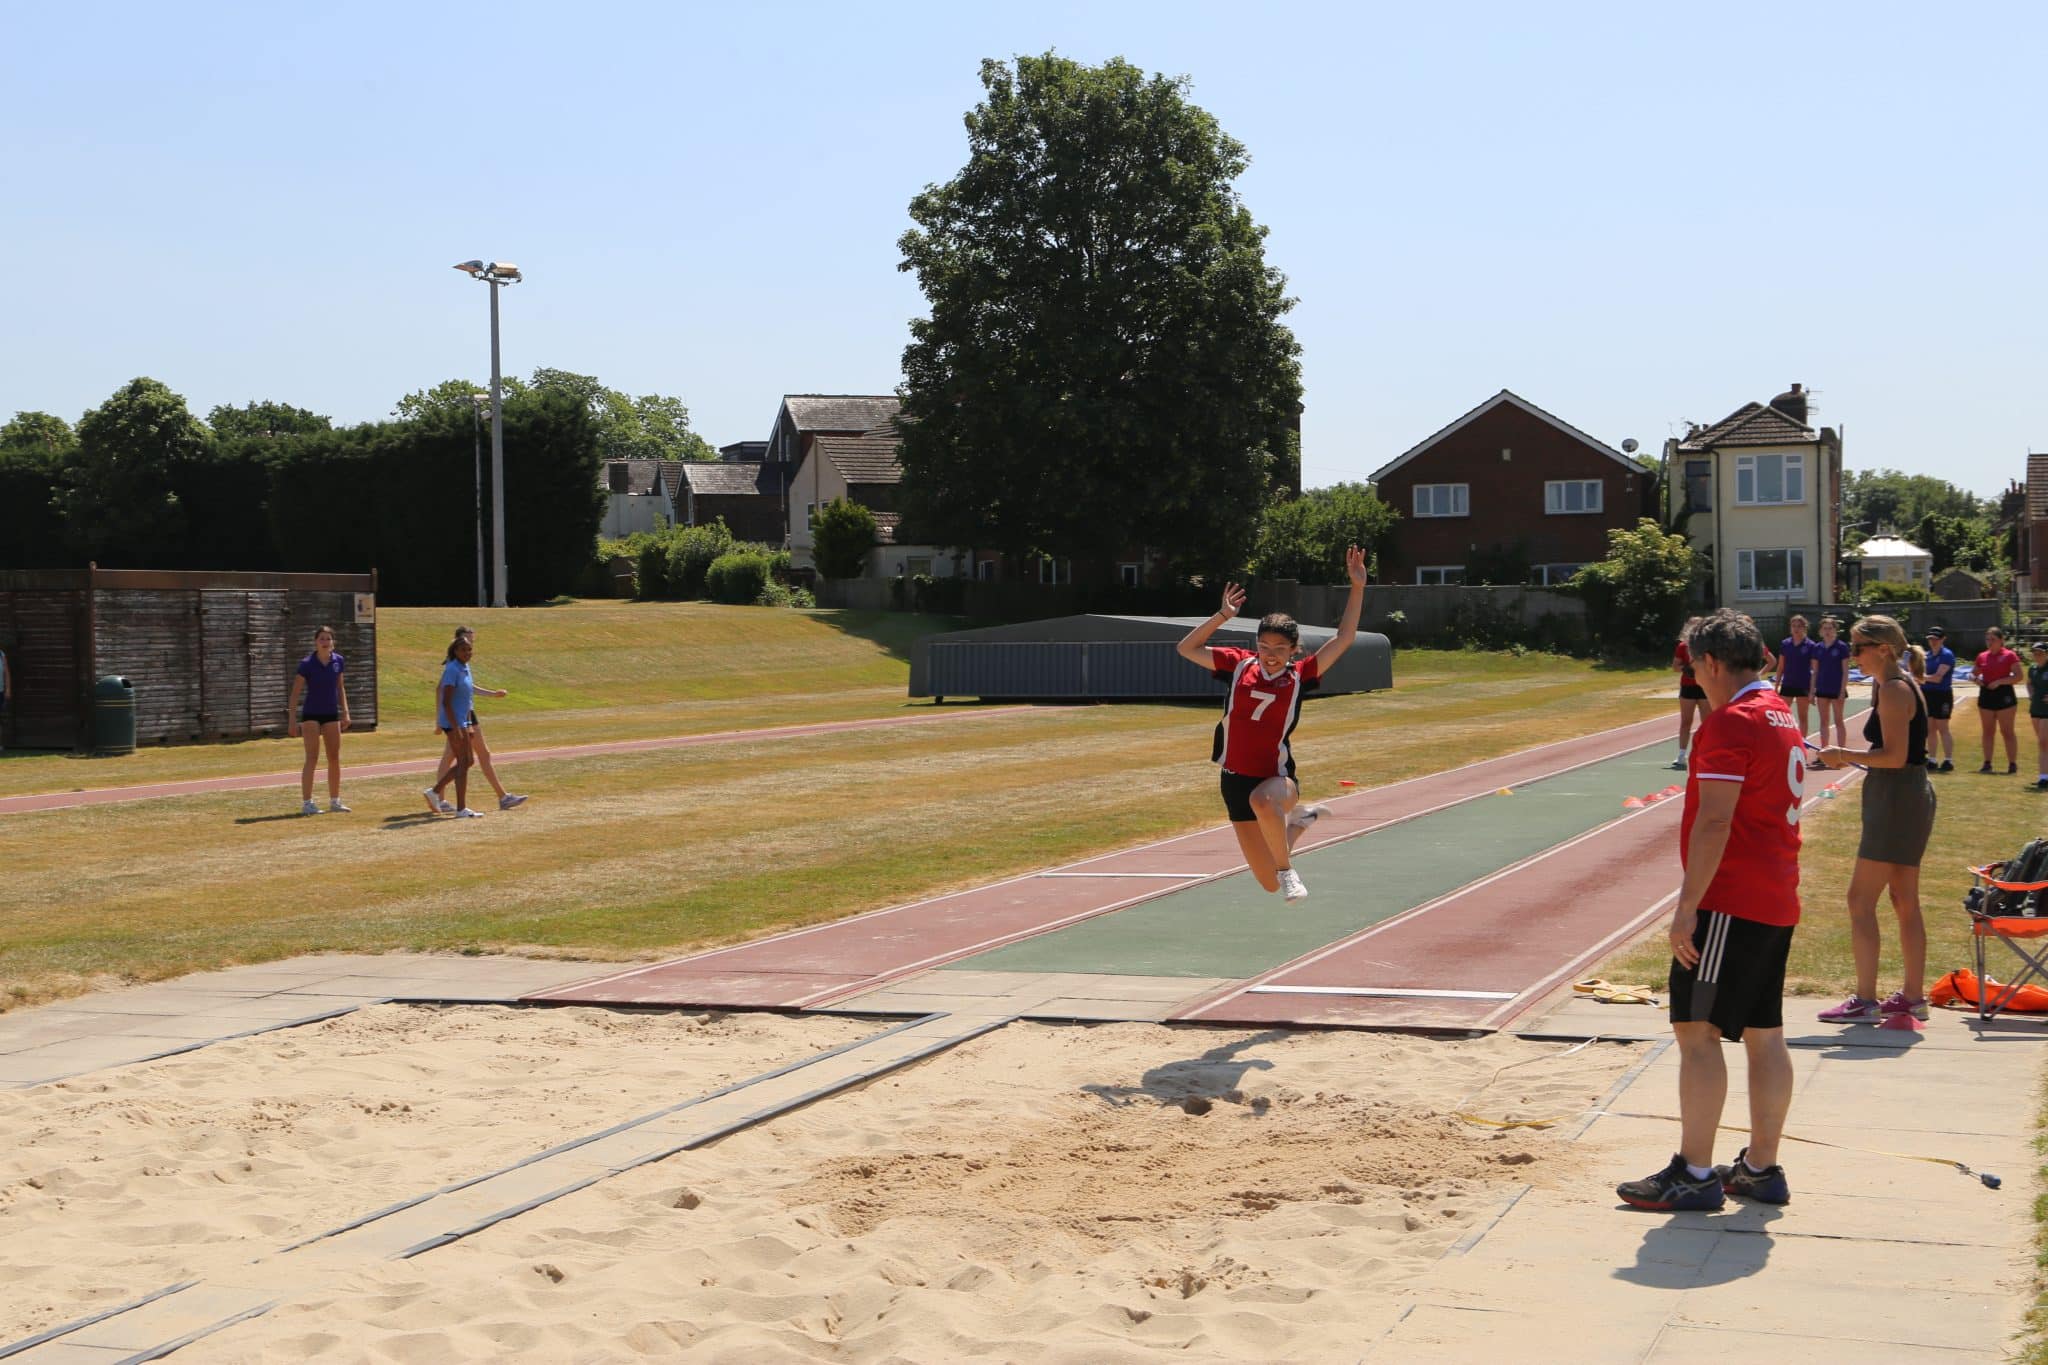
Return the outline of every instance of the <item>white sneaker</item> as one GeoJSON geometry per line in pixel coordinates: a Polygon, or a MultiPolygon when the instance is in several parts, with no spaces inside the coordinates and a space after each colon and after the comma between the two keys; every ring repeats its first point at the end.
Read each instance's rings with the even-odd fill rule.
{"type": "Polygon", "coordinates": [[[352,808],[348,806],[338,799],[331,800],[327,808],[329,813],[350,813],[352,808]]]}
{"type": "Polygon", "coordinates": [[[422,789],[422,794],[426,800],[430,811],[442,814],[451,813],[454,808],[451,803],[443,798],[432,788],[422,789]]]}
{"type": "Polygon", "coordinates": [[[1279,887],[1286,901],[1293,902],[1305,899],[1309,893],[1297,872],[1291,868],[1278,871],[1279,887]]]}
{"type": "Polygon", "coordinates": [[[1322,817],[1329,813],[1326,806],[1319,804],[1299,805],[1289,812],[1287,823],[1290,827],[1306,828],[1322,817]]]}
{"type": "Polygon", "coordinates": [[[529,799],[526,795],[509,793],[500,798],[498,805],[501,811],[512,809],[524,803],[529,799]]]}
{"type": "Polygon", "coordinates": [[[465,818],[469,819],[482,818],[482,813],[466,807],[455,811],[456,818],[465,818]]]}
{"type": "Polygon", "coordinates": [[[309,800],[302,803],[301,815],[311,816],[321,814],[320,808],[316,802],[309,800]]]}

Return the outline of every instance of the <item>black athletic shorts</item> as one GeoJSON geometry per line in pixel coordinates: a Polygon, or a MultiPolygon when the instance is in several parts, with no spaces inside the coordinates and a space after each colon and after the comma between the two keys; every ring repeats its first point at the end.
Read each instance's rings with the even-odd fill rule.
{"type": "Polygon", "coordinates": [[[1788,684],[1777,689],[1781,697],[1788,698],[1806,698],[1810,696],[1810,685],[1802,685],[1788,684]]]}
{"type": "MultiPolygon", "coordinates": [[[[463,728],[468,729],[475,728],[479,723],[476,714],[472,709],[463,728]]],[[[437,724],[437,733],[448,734],[448,728],[437,724]]]]}
{"type": "MultiPolygon", "coordinates": [[[[1221,789],[1229,820],[1233,823],[1255,823],[1257,818],[1250,801],[1252,793],[1271,777],[1248,777],[1224,769],[1221,773],[1221,789]]],[[[1291,759],[1284,775],[1291,779],[1295,776],[1295,768],[1291,759]]]]}
{"type": "Polygon", "coordinates": [[[338,723],[340,716],[336,713],[302,713],[301,720],[303,724],[321,725],[329,723],[338,723]]]}
{"type": "Polygon", "coordinates": [[[1703,701],[1707,699],[1704,689],[1696,684],[1681,684],[1677,695],[1682,699],[1703,701]]]}
{"type": "Polygon", "coordinates": [[[1954,698],[1952,689],[1925,689],[1922,694],[1925,700],[1929,719],[1949,719],[1953,716],[1954,698]]]}
{"type": "Polygon", "coordinates": [[[1702,955],[1696,968],[1683,968],[1674,956],[1669,977],[1669,1016],[1673,1022],[1713,1022],[1728,1041],[1740,1041],[1746,1028],[1770,1029],[1783,1027],[1782,996],[1793,926],[1774,926],[1703,909],[1699,912],[1693,942],[1702,955]]]}
{"type": "Polygon", "coordinates": [[[1998,685],[1981,689],[1978,699],[1978,710],[1983,711],[1999,711],[2016,707],[2016,695],[2013,685],[1998,685]]]}

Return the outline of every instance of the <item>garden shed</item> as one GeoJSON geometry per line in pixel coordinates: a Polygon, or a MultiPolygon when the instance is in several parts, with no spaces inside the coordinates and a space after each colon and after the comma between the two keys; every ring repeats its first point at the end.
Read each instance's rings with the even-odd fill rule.
{"type": "MultiPolygon", "coordinates": [[[[1221,698],[1225,685],[1179,657],[1174,646],[1205,618],[1076,615],[923,637],[913,645],[909,696],[1037,700],[1221,698]]],[[[1386,636],[1363,631],[1317,691],[1322,696],[1392,687],[1392,648],[1386,636]]],[[[1252,648],[1257,620],[1239,617],[1214,634],[1210,644],[1252,648]]],[[[1337,633],[1330,627],[1301,626],[1301,649],[1309,654],[1337,633]]]]}
{"type": "Polygon", "coordinates": [[[85,748],[92,742],[92,688],[100,676],[125,676],[133,685],[137,743],[155,744],[283,734],[292,679],[318,625],[331,625],[347,665],[345,683],[353,730],[375,729],[377,718],[375,619],[376,575],[107,570],[93,567],[82,570],[0,570],[0,645],[13,675],[13,701],[6,719],[8,746],[30,748],[85,748]]]}

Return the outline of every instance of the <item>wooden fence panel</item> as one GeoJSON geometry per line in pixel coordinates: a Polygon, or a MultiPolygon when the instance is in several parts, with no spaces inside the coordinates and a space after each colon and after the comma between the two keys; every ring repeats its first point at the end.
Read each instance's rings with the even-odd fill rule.
{"type": "Polygon", "coordinates": [[[294,652],[289,634],[291,623],[290,593],[279,590],[258,590],[246,594],[247,640],[247,664],[250,683],[249,726],[251,733],[284,733],[289,724],[288,706],[291,682],[302,651],[294,652]]]}
{"type": "Polygon", "coordinates": [[[248,594],[234,591],[201,591],[199,595],[202,660],[200,728],[209,737],[239,736],[248,732],[251,709],[251,673],[248,643],[248,594]]]}
{"type": "Polygon", "coordinates": [[[13,697],[7,720],[7,742],[19,748],[70,747],[77,733],[81,714],[85,603],[84,592],[36,588],[0,592],[0,646],[7,654],[13,697]]]}
{"type": "Polygon", "coordinates": [[[183,741],[201,737],[201,635],[198,591],[158,589],[101,589],[95,599],[95,676],[121,675],[134,684],[137,744],[183,741]]]}

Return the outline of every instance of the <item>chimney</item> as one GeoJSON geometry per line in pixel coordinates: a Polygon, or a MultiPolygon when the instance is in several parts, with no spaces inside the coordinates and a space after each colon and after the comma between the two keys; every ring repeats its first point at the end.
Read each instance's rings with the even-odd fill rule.
{"type": "Polygon", "coordinates": [[[1788,391],[1773,398],[1770,403],[1770,407],[1782,413],[1803,426],[1808,425],[1808,397],[1800,383],[1792,383],[1788,391]]]}

